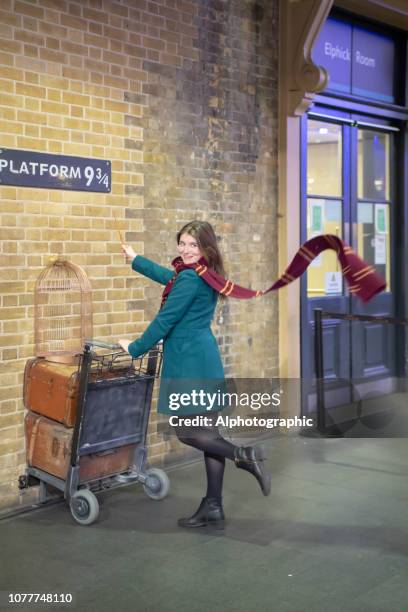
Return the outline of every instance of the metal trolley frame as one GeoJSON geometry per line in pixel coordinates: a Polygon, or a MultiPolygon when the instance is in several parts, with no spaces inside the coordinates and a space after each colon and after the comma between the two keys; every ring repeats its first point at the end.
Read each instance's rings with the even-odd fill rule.
{"type": "Polygon", "coordinates": [[[48,484],[63,492],[74,519],[82,525],[89,525],[97,520],[99,513],[99,504],[95,492],[114,487],[124,483],[141,482],[147,495],[154,500],[160,500],[167,496],[170,486],[167,474],[159,468],[146,469],[147,456],[146,439],[154,382],[160,372],[162,357],[162,346],[158,345],[143,356],[134,359],[114,345],[92,340],[86,342],[79,363],[79,384],[77,410],[72,439],[70,461],[65,480],[35,467],[28,466],[24,475],[19,477],[19,489],[40,484],[40,504],[49,501],[48,484]],[[135,445],[133,464],[129,470],[83,481],[80,475],[80,459],[87,455],[108,453],[128,444],[135,445]],[[106,349],[103,353],[96,353],[95,347],[106,349]]]}

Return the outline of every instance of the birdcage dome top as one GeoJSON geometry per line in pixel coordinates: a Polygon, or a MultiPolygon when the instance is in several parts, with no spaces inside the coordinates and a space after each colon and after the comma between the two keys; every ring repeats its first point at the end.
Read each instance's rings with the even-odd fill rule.
{"type": "Polygon", "coordinates": [[[53,259],[41,273],[38,278],[35,285],[35,334],[36,354],[51,360],[66,360],[82,351],[84,339],[92,337],[92,314],[91,285],[83,268],[60,256],[53,259]]]}

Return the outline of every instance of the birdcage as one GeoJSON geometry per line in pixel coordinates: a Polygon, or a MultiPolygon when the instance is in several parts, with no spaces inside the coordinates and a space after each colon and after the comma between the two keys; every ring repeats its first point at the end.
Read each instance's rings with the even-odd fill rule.
{"type": "Polygon", "coordinates": [[[35,286],[35,345],[36,355],[54,361],[69,363],[75,362],[76,356],[82,352],[85,339],[92,338],[92,308],[91,287],[88,277],[81,267],[59,257],[53,260],[44,270],[37,279],[35,286]]]}

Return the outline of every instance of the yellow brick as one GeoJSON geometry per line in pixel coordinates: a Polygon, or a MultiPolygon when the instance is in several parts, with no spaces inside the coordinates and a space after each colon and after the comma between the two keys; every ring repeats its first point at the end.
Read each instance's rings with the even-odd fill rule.
{"type": "Polygon", "coordinates": [[[105,206],[92,206],[88,205],[90,206],[85,206],[83,207],[83,211],[80,213],[79,212],[75,212],[75,208],[80,208],[78,207],[73,207],[73,214],[79,214],[83,214],[90,217],[106,217],[110,216],[110,208],[105,206]]]}
{"type": "Polygon", "coordinates": [[[87,71],[76,68],[71,68],[63,65],[62,70],[63,77],[65,77],[68,79],[72,79],[86,81],[89,76],[87,71]]]}
{"type": "Polygon", "coordinates": [[[33,338],[28,345],[27,343],[21,347],[20,347],[18,352],[19,356],[20,357],[26,359],[30,358],[34,356],[34,349],[33,338]]]}
{"type": "Polygon", "coordinates": [[[81,217],[77,216],[79,217],[68,217],[64,218],[64,227],[69,228],[89,228],[90,226],[90,219],[85,217],[81,217]]]}
{"type": "Polygon", "coordinates": [[[9,267],[13,267],[24,266],[26,261],[25,255],[3,255],[1,258],[1,265],[4,266],[9,267]]]}
{"type": "Polygon", "coordinates": [[[9,321],[3,323],[3,329],[4,333],[8,333],[13,334],[17,328],[19,333],[28,332],[32,331],[32,322],[28,320],[21,320],[16,321],[9,321]]]}
{"type": "Polygon", "coordinates": [[[14,84],[12,81],[0,78],[0,91],[14,94],[14,84]]]}
{"type": "Polygon", "coordinates": [[[72,155],[90,157],[92,153],[90,145],[81,144],[77,144],[63,143],[63,151],[65,154],[72,155]]]}
{"type": "Polygon", "coordinates": [[[26,84],[31,84],[38,85],[39,81],[39,75],[32,72],[26,72],[25,75],[25,80],[26,84]]]}
{"type": "Polygon", "coordinates": [[[26,123],[47,124],[47,115],[34,112],[20,110],[17,113],[17,120],[22,123],[26,123]]]}
{"type": "Polygon", "coordinates": [[[84,115],[86,119],[98,121],[107,121],[108,119],[106,111],[93,108],[85,108],[84,111],[84,115]]]}
{"type": "Polygon", "coordinates": [[[17,140],[16,136],[12,135],[4,134],[1,138],[1,143],[2,147],[11,148],[16,148],[17,144],[16,145],[17,140]]]}
{"type": "MultiPolygon", "coordinates": [[[[105,98],[104,103],[104,108],[107,110],[114,111],[118,113],[128,113],[129,111],[129,104],[124,102],[116,102],[105,98]]],[[[122,118],[123,120],[123,116],[122,114],[122,118]]]]}
{"type": "Polygon", "coordinates": [[[16,459],[17,455],[15,454],[7,454],[9,455],[5,455],[0,458],[0,468],[4,468],[8,467],[11,468],[16,466],[16,459]]]}
{"type": "Polygon", "coordinates": [[[4,228],[0,229],[0,240],[23,240],[24,238],[24,228],[4,228]]]}
{"type": "Polygon", "coordinates": [[[85,138],[83,137],[85,136],[83,132],[81,131],[74,131],[70,133],[70,138],[71,142],[76,143],[83,143],[85,138]]]}
{"type": "Polygon", "coordinates": [[[10,54],[6,53],[4,53],[0,51],[0,64],[4,65],[9,66],[13,65],[14,61],[14,57],[10,54]]]}
{"type": "Polygon", "coordinates": [[[68,118],[64,117],[63,120],[63,126],[64,128],[89,131],[91,126],[90,122],[89,121],[72,118],[68,118]]]}
{"type": "Polygon", "coordinates": [[[36,137],[36,138],[40,137],[40,129],[38,126],[28,125],[24,125],[24,132],[25,136],[30,137],[36,137]]]}
{"type": "Polygon", "coordinates": [[[68,92],[63,92],[63,97],[62,95],[63,102],[69,104],[85,106],[89,106],[90,102],[90,96],[88,95],[83,95],[76,93],[69,92],[67,91],[68,92]]]}
{"type": "MultiPolygon", "coordinates": [[[[6,399],[6,400],[0,402],[1,412],[3,414],[9,414],[15,412],[17,409],[18,404],[18,400],[16,399],[6,399]]],[[[12,365],[8,363],[4,365],[8,368],[12,365]]],[[[16,363],[18,362],[14,362],[13,365],[16,363]]]]}
{"type": "Polygon", "coordinates": [[[24,98],[24,105],[25,109],[31,111],[36,112],[40,110],[40,100],[36,98],[33,98],[28,97],[24,98]]]}
{"type": "Polygon", "coordinates": [[[8,373],[2,373],[1,378],[1,386],[3,387],[16,386],[18,382],[16,373],[12,373],[6,374],[8,373]]]}
{"type": "MultiPolygon", "coordinates": [[[[25,316],[25,308],[2,308],[1,311],[1,317],[3,320],[8,319],[19,319],[25,316]]],[[[14,324],[15,326],[15,321],[14,324]]]]}
{"type": "Polygon", "coordinates": [[[48,143],[48,151],[51,153],[62,153],[62,143],[58,141],[52,141],[48,143]]]}
{"type": "Polygon", "coordinates": [[[54,102],[61,102],[61,98],[62,96],[60,91],[52,89],[48,89],[47,92],[47,99],[54,102]]]}
{"type": "Polygon", "coordinates": [[[0,51],[3,51],[7,53],[17,54],[21,54],[22,52],[23,47],[21,42],[14,41],[5,39],[0,39],[0,51]]]}
{"type": "Polygon", "coordinates": [[[69,113],[69,105],[55,102],[42,101],[41,104],[41,112],[62,115],[68,115],[69,113]]]}
{"type": "Polygon", "coordinates": [[[16,119],[16,110],[8,108],[0,108],[0,118],[3,119],[10,121],[15,121],[16,119]]]}
{"type": "Polygon", "coordinates": [[[29,138],[22,136],[18,136],[17,139],[17,147],[20,148],[34,150],[43,150],[44,146],[42,142],[40,140],[29,138]]]}
{"type": "Polygon", "coordinates": [[[39,84],[45,87],[54,89],[63,90],[67,88],[69,84],[68,80],[64,78],[47,74],[39,74],[39,84]]]}
{"type": "Polygon", "coordinates": [[[68,134],[66,130],[59,129],[55,128],[43,127],[41,129],[41,138],[46,139],[66,140],[68,138],[68,134]]]}
{"type": "Polygon", "coordinates": [[[67,230],[59,229],[47,229],[42,231],[42,239],[49,241],[67,241],[71,239],[71,232],[67,230]]]}
{"type": "Polygon", "coordinates": [[[14,14],[12,10],[12,3],[8,0],[3,0],[1,5],[2,9],[0,12],[0,22],[6,24],[17,26],[21,25],[21,16],[14,14]]]}
{"type": "MultiPolygon", "coordinates": [[[[32,306],[34,303],[34,295],[31,293],[24,293],[18,296],[18,302],[19,306],[32,306]]],[[[37,273],[38,275],[40,271],[38,269],[37,273]]]]}
{"type": "MultiPolygon", "coordinates": [[[[49,48],[39,47],[39,55],[41,59],[47,62],[55,62],[59,64],[59,65],[67,63],[67,58],[66,54],[56,50],[49,48]]],[[[47,69],[51,72],[52,65],[48,63],[47,69]]]]}
{"type": "MultiPolygon", "coordinates": [[[[17,349],[5,349],[1,351],[1,356],[2,360],[6,361],[7,360],[13,360],[17,358],[17,349]]],[[[0,407],[0,412],[2,412],[2,407],[3,403],[0,407]]]]}
{"type": "Polygon", "coordinates": [[[13,95],[0,93],[0,104],[6,106],[13,106],[22,107],[23,105],[24,99],[20,96],[13,95]]]}
{"type": "MultiPolygon", "coordinates": [[[[21,425],[22,418],[21,414],[17,413],[12,414],[0,416],[0,430],[2,430],[6,428],[7,427],[12,427],[16,425],[21,425]]],[[[7,433],[4,434],[7,436],[7,433]]],[[[2,434],[3,436],[3,431],[2,434]]]]}
{"type": "Polygon", "coordinates": [[[48,253],[48,245],[41,242],[41,230],[26,230],[26,239],[29,241],[25,243],[26,249],[33,252],[40,253],[38,252],[44,253],[48,253]]]}
{"type": "MultiPolygon", "coordinates": [[[[27,201],[27,200],[42,201],[46,198],[46,191],[42,189],[26,188],[18,188],[16,194],[17,199],[27,201]]],[[[33,204],[33,212],[39,212],[38,204],[33,204]]],[[[26,207],[29,206],[26,202],[26,207]]],[[[28,213],[29,208],[26,208],[28,213]]]]}
{"type": "Polygon", "coordinates": [[[72,236],[71,240],[73,241],[78,240],[76,241],[86,240],[88,241],[87,235],[85,231],[84,230],[72,229],[71,232],[71,236],[72,236]]]}
{"type": "MultiPolygon", "coordinates": [[[[0,389],[0,400],[5,400],[16,399],[20,397],[21,397],[22,390],[20,386],[7,386],[9,387],[0,389]]],[[[23,338],[23,336],[20,337],[23,338]]]]}
{"type": "Polygon", "coordinates": [[[17,306],[19,302],[19,298],[22,296],[12,295],[6,295],[4,296],[3,297],[3,306],[6,307],[17,306]]]}
{"type": "Polygon", "coordinates": [[[1,443],[0,444],[0,456],[6,455],[8,454],[17,452],[21,447],[23,443],[20,439],[15,439],[7,442],[1,443]]]}
{"type": "Polygon", "coordinates": [[[20,94],[24,96],[28,96],[40,98],[44,98],[46,94],[46,88],[17,82],[16,85],[16,94],[20,94]]]}
{"type": "Polygon", "coordinates": [[[21,14],[40,19],[44,19],[44,9],[27,3],[16,0],[14,6],[14,10],[15,14],[21,14]]]}
{"type": "MultiPolygon", "coordinates": [[[[110,139],[108,135],[99,134],[101,135],[99,135],[91,133],[86,135],[86,140],[89,144],[93,145],[108,146],[110,143],[110,139]]],[[[100,153],[96,154],[97,149],[92,148],[96,156],[97,154],[99,157],[100,153]]],[[[102,154],[103,156],[103,151],[102,154]]]]}
{"type": "Polygon", "coordinates": [[[72,117],[83,118],[84,114],[84,110],[82,107],[72,106],[71,107],[71,115],[72,117]]]}

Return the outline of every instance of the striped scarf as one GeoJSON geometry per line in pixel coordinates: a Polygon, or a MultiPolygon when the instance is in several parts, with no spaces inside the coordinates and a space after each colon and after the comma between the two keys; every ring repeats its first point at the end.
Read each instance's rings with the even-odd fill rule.
{"type": "Polygon", "coordinates": [[[267,289],[257,291],[243,287],[225,278],[207,266],[207,261],[203,258],[192,264],[184,264],[181,257],[176,258],[171,262],[176,271],[171,280],[167,283],[163,292],[161,306],[165,303],[179,272],[185,269],[193,269],[208,284],[219,293],[226,296],[244,299],[248,299],[261,296],[285,286],[301,276],[313,260],[323,251],[329,249],[336,251],[341,267],[342,273],[348,284],[350,293],[356,295],[365,303],[386,288],[385,280],[377,274],[373,266],[367,264],[351,248],[335,235],[325,234],[313,238],[304,243],[300,248],[285,271],[275,283],[267,289]]]}

